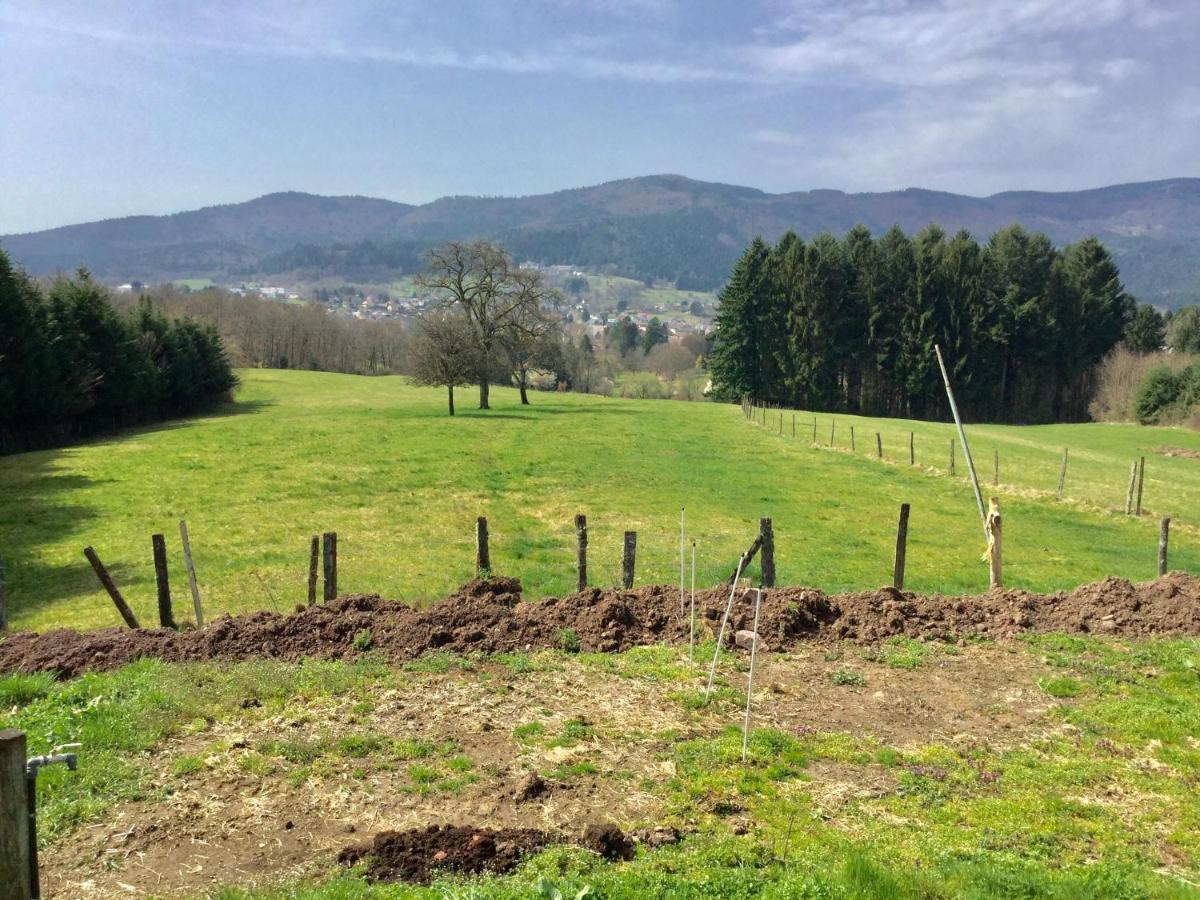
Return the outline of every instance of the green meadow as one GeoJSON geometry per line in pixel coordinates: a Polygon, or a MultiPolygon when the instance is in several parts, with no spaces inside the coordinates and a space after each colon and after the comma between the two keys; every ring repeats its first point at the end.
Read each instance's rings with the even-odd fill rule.
{"type": "MultiPolygon", "coordinates": [[[[737,405],[637,400],[539,392],[522,408],[514,390],[494,389],[492,411],[473,410],[472,390],[459,391],[459,416],[446,416],[444,391],[414,388],[403,379],[248,369],[234,403],[212,415],[114,435],[75,447],[0,457],[0,554],[7,564],[10,614],[14,628],[93,627],[120,622],[81,552],[92,544],[143,621],[152,622],[155,592],[150,537],[166,534],[178,618],[190,607],[177,526],[186,518],[207,615],[291,607],[305,598],[310,536],[327,530],[339,533],[339,589],[415,601],[437,598],[473,575],[475,517],[489,517],[493,570],[520,577],[530,595],[561,594],[574,589],[574,514],[590,518],[589,572],[594,585],[617,584],[623,531],[638,531],[637,583],[678,581],[679,509],[686,506],[688,537],[696,540],[699,584],[727,577],[764,515],[774,519],[779,580],[836,591],[869,588],[889,582],[897,506],[912,503],[906,588],[960,594],[987,589],[981,526],[959,447],[956,478],[947,473],[952,425],[818,415],[802,412],[768,412],[766,424],[747,422],[737,405]],[[916,465],[908,464],[909,431],[914,435],[916,465]],[[878,430],[885,459],[876,459],[878,430]]],[[[1154,577],[1159,516],[1172,515],[1171,568],[1200,568],[1199,533],[1191,513],[1200,503],[1200,459],[1178,455],[1179,449],[1200,452],[1200,435],[1184,430],[1096,424],[1024,427],[967,425],[986,493],[999,495],[1005,516],[1005,583],[1035,590],[1064,589],[1111,574],[1138,580],[1154,577]],[[1147,457],[1143,517],[1123,515],[1130,461],[1147,457]],[[1064,498],[1055,497],[1064,446],[1070,453],[1064,498]],[[991,485],[996,451],[1000,460],[999,486],[991,485]]]]}

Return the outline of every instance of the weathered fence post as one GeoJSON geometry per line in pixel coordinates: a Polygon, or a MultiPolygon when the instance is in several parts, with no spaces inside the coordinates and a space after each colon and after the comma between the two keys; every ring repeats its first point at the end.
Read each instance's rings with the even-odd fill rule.
{"type": "Polygon", "coordinates": [[[815,445],[817,442],[817,420],[814,416],[813,425],[813,432],[812,443],[815,445]]]}
{"type": "Polygon", "coordinates": [[[491,572],[488,525],[486,517],[479,516],[476,523],[476,574],[491,572]]]}
{"type": "Polygon", "coordinates": [[[577,591],[584,591],[587,586],[587,548],[588,544],[587,519],[584,514],[577,514],[574,519],[577,542],[577,591]]]}
{"type": "Polygon", "coordinates": [[[956,473],[955,439],[951,437],[949,444],[949,474],[953,477],[956,473]]]}
{"type": "Polygon", "coordinates": [[[169,585],[165,541],[163,534],[152,534],[153,556],[156,580],[158,609],[160,627],[174,629],[178,628],[173,617],[172,604],[169,585]]]}
{"type": "Polygon", "coordinates": [[[856,449],[855,432],[855,428],[852,424],[850,427],[850,431],[851,447],[853,453],[856,449]]]}
{"type": "Polygon", "coordinates": [[[1158,549],[1158,574],[1160,577],[1166,575],[1168,568],[1168,549],[1169,529],[1171,520],[1169,516],[1161,519],[1160,528],[1160,535],[1158,549]]]}
{"type": "Polygon", "coordinates": [[[203,628],[204,622],[201,602],[193,559],[191,553],[189,537],[185,519],[179,521],[179,528],[182,548],[189,585],[192,596],[197,627],[203,628]]]}
{"type": "Polygon", "coordinates": [[[763,587],[774,587],[776,580],[773,527],[771,518],[766,517],[760,518],[761,556],[761,579],[763,587]]]}
{"type": "Polygon", "coordinates": [[[33,896],[31,880],[28,807],[26,774],[27,748],[25,733],[16,729],[2,729],[0,733],[0,900],[28,900],[33,896]]]}
{"type": "Polygon", "coordinates": [[[994,589],[1002,586],[1002,522],[998,498],[992,496],[989,502],[989,509],[985,523],[990,571],[990,587],[994,589]]]}
{"type": "Polygon", "coordinates": [[[1131,470],[1127,492],[1125,509],[1126,515],[1133,515],[1133,510],[1134,496],[1137,477],[1137,462],[1136,460],[1131,463],[1131,470]]]}
{"type": "Polygon", "coordinates": [[[337,539],[336,532],[327,532],[322,535],[323,565],[323,602],[328,603],[337,598],[337,539]]]}
{"type": "Polygon", "coordinates": [[[784,413],[782,412],[780,413],[779,428],[779,434],[782,435],[783,433],[784,413]]]}
{"type": "Polygon", "coordinates": [[[8,623],[7,600],[6,572],[3,557],[0,557],[0,633],[6,631],[8,623]]]}
{"type": "Polygon", "coordinates": [[[627,530],[624,534],[624,541],[622,570],[623,588],[631,589],[634,581],[636,553],[637,532],[627,530]]]}
{"type": "Polygon", "coordinates": [[[909,449],[910,453],[910,465],[915,465],[915,454],[914,433],[910,431],[909,449]]]}
{"type": "Polygon", "coordinates": [[[883,458],[881,435],[878,431],[876,434],[877,454],[878,460],[883,458]]]}
{"type": "Polygon", "coordinates": [[[1142,513],[1142,507],[1144,483],[1145,465],[1145,457],[1141,456],[1139,461],[1138,478],[1135,515],[1140,516],[1142,513]]]}
{"type": "Polygon", "coordinates": [[[796,435],[796,417],[794,413],[792,416],[792,438],[795,439],[796,435]]]}
{"type": "Polygon", "coordinates": [[[128,627],[136,629],[141,626],[92,547],[88,546],[83,551],[101,583],[110,597],[128,627]]]}
{"type": "Polygon", "coordinates": [[[309,563],[307,601],[309,608],[315,606],[316,600],[316,588],[318,576],[318,571],[320,551],[320,539],[318,535],[313,535],[310,544],[310,558],[309,563]]]}
{"type": "Polygon", "coordinates": [[[1068,464],[1068,448],[1064,448],[1063,459],[1057,489],[1057,498],[1062,499],[1064,491],[1068,464]]]}
{"type": "Polygon", "coordinates": [[[836,425],[836,418],[831,419],[831,428],[830,447],[834,446],[835,433],[836,425]]]}
{"type": "Polygon", "coordinates": [[[994,468],[993,485],[998,487],[999,481],[999,454],[997,448],[994,452],[994,468]]]}
{"type": "Polygon", "coordinates": [[[900,508],[895,549],[893,579],[893,586],[898,590],[903,590],[906,558],[906,548],[910,503],[902,503],[900,508]]]}

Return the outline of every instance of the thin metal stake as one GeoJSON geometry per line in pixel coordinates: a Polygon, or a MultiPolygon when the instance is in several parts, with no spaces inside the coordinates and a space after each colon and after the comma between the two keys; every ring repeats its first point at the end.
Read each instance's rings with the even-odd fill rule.
{"type": "Polygon", "coordinates": [[[744,552],[740,557],[735,573],[728,602],[721,623],[706,688],[705,701],[707,702],[711,694],[716,667],[728,618],[730,614],[739,579],[746,562],[746,557],[744,552]]]}
{"type": "Polygon", "coordinates": [[[758,641],[759,613],[763,591],[761,587],[756,590],[756,596],[750,666],[748,678],[747,697],[744,724],[742,755],[742,762],[746,763],[748,746],[748,738],[751,714],[752,687],[758,641]]]}
{"type": "Polygon", "coordinates": [[[691,543],[692,547],[691,589],[690,625],[689,648],[689,659],[694,660],[695,630],[695,598],[696,594],[695,590],[696,568],[696,542],[694,538],[691,543]]]}

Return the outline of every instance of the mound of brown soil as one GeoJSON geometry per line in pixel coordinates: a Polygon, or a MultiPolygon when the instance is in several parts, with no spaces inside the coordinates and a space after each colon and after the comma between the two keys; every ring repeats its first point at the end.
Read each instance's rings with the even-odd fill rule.
{"type": "MultiPolygon", "coordinates": [[[[143,656],[175,661],[272,657],[284,659],[353,657],[361,653],[360,633],[369,632],[370,646],[393,662],[411,659],[431,650],[486,653],[560,647],[564,632],[573,631],[584,651],[622,651],[636,645],[687,642],[690,621],[675,588],[652,585],[631,591],[593,588],[567,597],[522,602],[517,579],[474,580],[434,605],[418,608],[370,595],[346,595],[328,604],[284,615],[264,611],[241,617],[222,616],[203,629],[184,631],[111,628],[88,632],[69,630],[17,633],[0,640],[0,672],[54,671],[67,678],[85,671],[115,668],[143,656]]],[[[1116,577],[1050,596],[1008,589],[970,597],[924,596],[887,588],[831,597],[811,588],[783,587],[764,592],[759,631],[771,649],[784,649],[802,640],[874,642],[896,635],[948,640],[972,634],[1004,639],[1028,630],[1121,635],[1200,634],[1200,580],[1178,572],[1137,585],[1116,577]]],[[[728,600],[727,586],[697,592],[697,632],[700,639],[715,635],[728,600]]],[[[746,591],[735,596],[725,640],[731,644],[736,630],[752,628],[754,593],[746,591]]]]}
{"type": "Polygon", "coordinates": [[[427,885],[438,870],[463,874],[506,873],[512,870],[525,855],[539,851],[555,840],[550,834],[532,829],[492,829],[434,825],[427,828],[400,832],[388,831],[376,835],[371,843],[347,848],[338,855],[339,863],[353,864],[365,859],[367,863],[366,877],[371,881],[400,881],[427,885]]]}

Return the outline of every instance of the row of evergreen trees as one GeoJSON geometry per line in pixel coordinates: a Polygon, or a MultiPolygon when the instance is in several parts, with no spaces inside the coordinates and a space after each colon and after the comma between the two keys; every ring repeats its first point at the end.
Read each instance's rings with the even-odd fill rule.
{"type": "Polygon", "coordinates": [[[114,428],[185,414],[227,395],[237,382],[216,331],[186,319],[170,321],[146,304],[127,314],[118,313],[110,302],[108,291],[82,271],[73,279],[60,278],[46,291],[12,264],[5,253],[0,250],[0,452],[47,445],[114,428]]]}
{"type": "Polygon", "coordinates": [[[1046,236],[1014,225],[998,232],[983,246],[964,231],[950,237],[937,225],[929,225],[912,238],[895,226],[879,239],[858,225],[841,240],[824,233],[806,242],[790,231],[773,247],[756,238],[733,268],[729,282],[720,295],[711,368],[715,388],[722,396],[817,410],[932,418],[948,414],[933,347],[941,345],[963,413],[978,421],[1044,422],[1086,418],[1094,365],[1120,341],[1134,306],[1104,245],[1091,237],[1057,250],[1046,236]]]}

